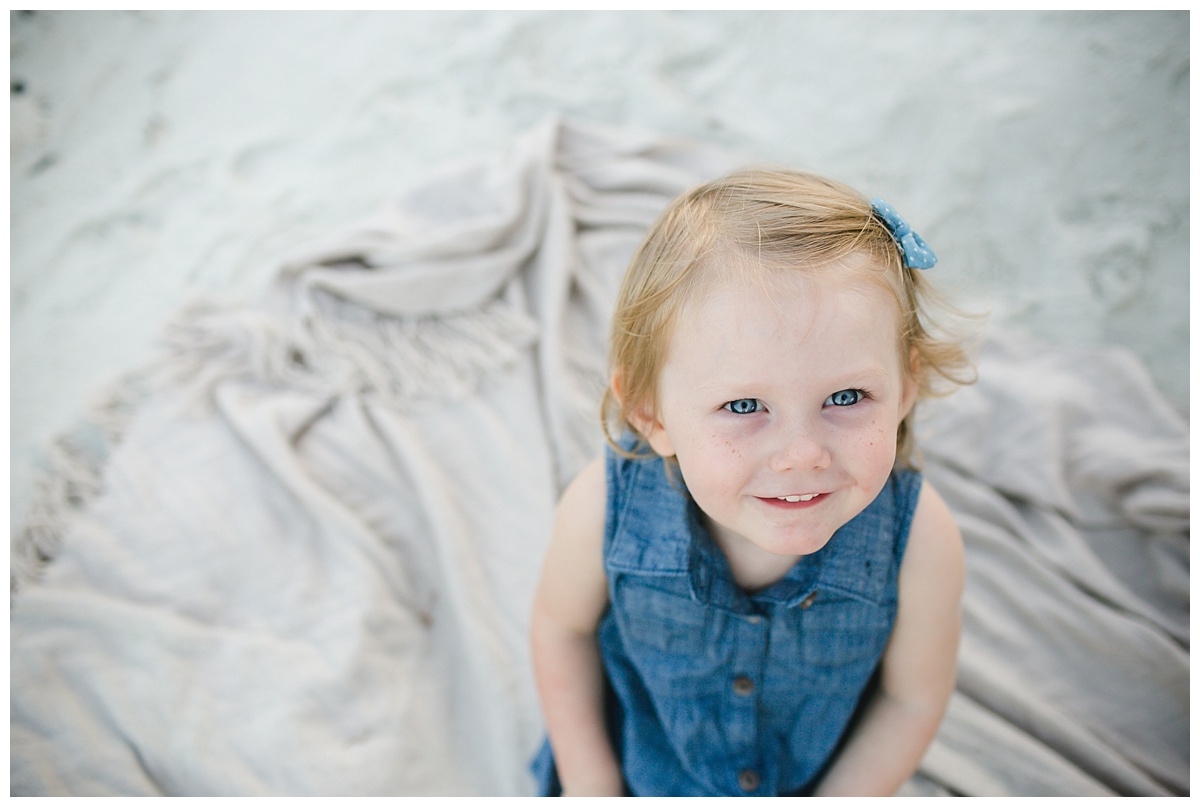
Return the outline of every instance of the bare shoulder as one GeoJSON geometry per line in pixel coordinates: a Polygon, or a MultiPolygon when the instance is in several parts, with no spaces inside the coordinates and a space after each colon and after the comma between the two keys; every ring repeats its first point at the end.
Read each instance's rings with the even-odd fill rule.
{"type": "Polygon", "coordinates": [[[605,461],[603,456],[599,456],[588,463],[565,489],[556,508],[554,530],[556,535],[563,532],[578,536],[583,540],[602,539],[607,498],[605,461]]]}
{"type": "Polygon", "coordinates": [[[946,502],[929,482],[925,481],[922,486],[911,524],[908,542],[901,568],[901,586],[910,581],[910,586],[919,584],[923,587],[930,585],[946,590],[947,594],[957,599],[961,591],[964,575],[963,543],[960,530],[946,502]]]}
{"type": "Polygon", "coordinates": [[[883,689],[893,697],[940,713],[954,685],[957,649],[961,625],[961,604],[965,575],[963,547],[961,533],[949,508],[933,486],[925,482],[920,493],[899,575],[899,600],[893,635],[885,654],[883,668],[883,689]]]}
{"type": "Polygon", "coordinates": [[[567,487],[561,496],[555,513],[551,537],[544,559],[535,599],[535,613],[549,621],[576,632],[586,632],[594,629],[608,604],[607,579],[603,565],[603,546],[606,506],[606,479],[604,459],[599,457],[588,464],[567,487]]]}

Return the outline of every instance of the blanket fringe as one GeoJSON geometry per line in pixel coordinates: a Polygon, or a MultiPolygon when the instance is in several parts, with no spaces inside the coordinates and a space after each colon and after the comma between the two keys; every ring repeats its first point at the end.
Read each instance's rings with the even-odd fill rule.
{"type": "Polygon", "coordinates": [[[81,508],[99,493],[99,468],[69,438],[60,438],[47,449],[46,469],[35,482],[34,495],[23,522],[13,535],[10,556],[10,597],[15,596],[18,591],[39,580],[46,564],[55,556],[67,529],[71,514],[81,508]]]}
{"type": "Polygon", "coordinates": [[[455,314],[399,318],[375,313],[320,292],[310,292],[302,313],[276,314],[267,309],[208,297],[197,298],[182,309],[163,329],[161,350],[147,365],[116,380],[85,413],[78,427],[49,445],[27,513],[11,539],[10,597],[41,578],[46,565],[54,558],[73,519],[101,494],[104,464],[121,440],[139,405],[153,392],[179,390],[184,406],[195,414],[209,412],[217,384],[233,380],[330,397],[367,393],[403,412],[433,400],[456,401],[472,395],[486,375],[513,365],[536,338],[536,326],[530,317],[500,297],[471,310],[455,314]]]}
{"type": "Polygon", "coordinates": [[[376,313],[318,292],[312,292],[312,303],[301,313],[283,319],[258,308],[232,307],[210,299],[198,299],[169,324],[164,335],[166,351],[156,364],[156,384],[188,390],[192,400],[208,401],[216,383],[233,378],[325,396],[372,394],[403,412],[429,400],[458,400],[473,394],[484,376],[513,364],[537,335],[534,321],[500,298],[459,314],[400,318],[376,313]]]}
{"type": "Polygon", "coordinates": [[[113,447],[119,443],[138,405],[146,394],[142,372],[133,372],[118,378],[87,408],[78,426],[72,431],[55,439],[46,450],[43,469],[34,481],[32,498],[23,520],[12,536],[10,552],[10,599],[20,590],[40,580],[46,565],[56,554],[73,518],[101,493],[103,468],[113,447]]]}

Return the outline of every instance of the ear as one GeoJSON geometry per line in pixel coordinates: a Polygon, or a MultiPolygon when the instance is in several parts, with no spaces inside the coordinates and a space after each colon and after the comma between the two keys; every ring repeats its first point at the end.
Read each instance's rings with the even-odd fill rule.
{"type": "Polygon", "coordinates": [[[918,395],[922,378],[922,373],[919,360],[919,353],[916,347],[910,349],[909,364],[903,380],[902,394],[900,412],[900,419],[903,420],[912,410],[918,395]]]}
{"type": "MultiPolygon", "coordinates": [[[[655,453],[662,457],[674,456],[675,450],[665,428],[655,415],[652,405],[648,402],[644,401],[630,408],[627,417],[630,423],[647,442],[655,453]]],[[[610,388],[615,399],[624,408],[620,371],[615,371],[610,381],[610,388]]]]}

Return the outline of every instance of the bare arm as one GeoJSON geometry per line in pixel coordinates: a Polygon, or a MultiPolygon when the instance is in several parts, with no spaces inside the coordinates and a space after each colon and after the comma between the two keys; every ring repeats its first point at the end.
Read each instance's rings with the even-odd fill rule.
{"type": "Polygon", "coordinates": [[[543,713],[565,795],[623,795],[623,778],[606,731],[604,715],[604,675],[596,640],[596,629],[608,602],[602,552],[605,506],[605,472],[602,458],[590,463],[565,491],[557,509],[552,534],[534,600],[531,631],[533,665],[543,713]]]}
{"type": "Polygon", "coordinates": [[[892,795],[914,773],[937,730],[954,687],[960,621],[960,605],[965,573],[961,535],[948,509],[937,492],[927,484],[922,488],[900,574],[898,611],[893,633],[882,660],[880,685],[868,703],[859,725],[814,795],[892,795]]]}

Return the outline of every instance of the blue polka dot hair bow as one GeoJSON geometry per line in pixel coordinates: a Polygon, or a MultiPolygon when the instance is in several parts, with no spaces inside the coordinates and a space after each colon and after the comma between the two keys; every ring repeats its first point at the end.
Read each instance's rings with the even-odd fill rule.
{"type": "Polygon", "coordinates": [[[907,267],[925,270],[937,264],[937,256],[922,237],[915,232],[890,204],[879,198],[872,198],[872,208],[888,228],[903,254],[907,267]]]}

